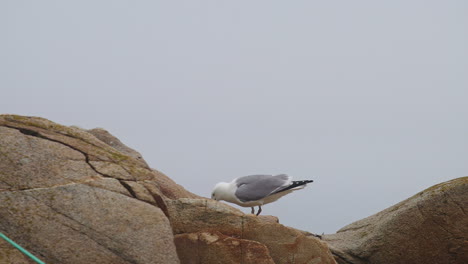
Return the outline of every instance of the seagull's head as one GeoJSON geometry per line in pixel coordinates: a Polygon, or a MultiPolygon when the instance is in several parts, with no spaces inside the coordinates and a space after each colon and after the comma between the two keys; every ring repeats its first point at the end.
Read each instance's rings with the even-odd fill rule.
{"type": "Polygon", "coordinates": [[[229,183],[221,182],[217,184],[216,184],[212,192],[211,199],[218,200],[216,201],[223,200],[224,200],[224,198],[229,189],[229,183]]]}

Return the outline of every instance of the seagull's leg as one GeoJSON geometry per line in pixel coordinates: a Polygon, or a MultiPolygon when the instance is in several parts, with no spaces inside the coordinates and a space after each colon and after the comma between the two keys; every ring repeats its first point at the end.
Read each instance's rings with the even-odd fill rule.
{"type": "Polygon", "coordinates": [[[254,207],[251,207],[251,214],[255,214],[255,212],[254,207]]]}
{"type": "Polygon", "coordinates": [[[259,204],[258,208],[259,206],[259,209],[256,215],[258,216],[260,214],[262,210],[261,206],[259,204]]]}

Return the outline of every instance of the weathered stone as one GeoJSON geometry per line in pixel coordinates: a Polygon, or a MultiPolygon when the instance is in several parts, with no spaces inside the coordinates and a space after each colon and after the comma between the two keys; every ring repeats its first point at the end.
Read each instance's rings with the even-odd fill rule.
{"type": "MultiPolygon", "coordinates": [[[[175,234],[178,235],[202,233],[214,233],[218,232],[233,238],[257,242],[266,246],[272,259],[277,263],[293,263],[297,264],[306,263],[335,263],[334,259],[328,249],[327,245],[316,238],[294,229],[286,227],[276,222],[274,217],[259,217],[249,214],[247,215],[223,203],[212,200],[204,199],[191,199],[183,198],[176,200],[172,200],[168,202],[169,217],[175,234]]],[[[204,262],[186,262],[189,263],[206,263],[204,262]]],[[[217,262],[205,262],[208,263],[219,263],[217,262]]],[[[193,252],[188,255],[193,255],[193,252]]]]}
{"type": "Polygon", "coordinates": [[[235,264],[239,263],[250,264],[274,264],[272,259],[266,246],[260,243],[254,241],[230,237],[217,232],[200,232],[198,233],[181,234],[175,236],[175,242],[178,249],[178,254],[182,264],[216,263],[223,264],[235,264]]]}
{"type": "Polygon", "coordinates": [[[44,188],[2,193],[0,197],[0,218],[3,219],[0,226],[13,240],[21,242],[34,252],[44,256],[47,262],[58,263],[177,263],[177,258],[173,255],[167,254],[174,250],[172,243],[172,234],[168,220],[159,208],[117,193],[81,184],[75,184],[48,188],[44,188]],[[160,258],[159,262],[155,262],[155,258],[160,258]]]}
{"type": "Polygon", "coordinates": [[[213,232],[218,231],[226,235],[237,237],[241,237],[243,221],[246,216],[241,211],[222,203],[213,200],[205,199],[198,199],[181,198],[181,199],[168,201],[168,205],[169,219],[170,219],[174,234],[191,233],[196,233],[200,231],[204,231],[213,232]]]}
{"type": "Polygon", "coordinates": [[[0,126],[0,153],[1,157],[0,168],[0,189],[13,191],[18,190],[34,188],[41,188],[87,181],[93,180],[99,178],[99,174],[90,167],[86,162],[85,156],[81,153],[59,143],[42,139],[38,137],[23,134],[19,130],[0,126]]]}
{"type": "Polygon", "coordinates": [[[191,193],[176,183],[174,181],[164,174],[154,169],[152,169],[152,171],[155,176],[156,182],[158,186],[158,188],[164,196],[170,199],[187,198],[201,198],[201,197],[192,193],[191,193]]]}
{"type": "MultiPolygon", "coordinates": [[[[145,162],[120,152],[83,130],[61,126],[44,119],[15,116],[0,116],[0,231],[48,263],[179,263],[170,224],[163,210],[158,205],[150,191],[145,188],[145,181],[157,183],[157,174],[147,167],[145,162]]],[[[8,255],[11,250],[0,248],[0,256],[8,255]]]]}
{"type": "Polygon", "coordinates": [[[339,263],[365,264],[370,263],[414,263],[461,264],[468,263],[468,177],[463,177],[439,184],[425,190],[404,201],[367,218],[358,221],[342,228],[335,234],[324,236],[324,240],[329,244],[332,251],[339,263]]]}
{"type": "Polygon", "coordinates": [[[0,264],[38,264],[32,260],[4,240],[0,239],[0,264]]]}
{"type": "Polygon", "coordinates": [[[117,138],[111,134],[106,130],[101,128],[93,128],[95,129],[85,130],[103,142],[107,144],[120,152],[132,157],[135,159],[140,160],[148,167],[146,163],[143,159],[141,154],[133,149],[128,147],[125,145],[117,138]]]}
{"type": "MultiPolygon", "coordinates": [[[[194,263],[204,264],[222,263],[335,263],[327,246],[307,233],[280,225],[277,217],[247,215],[236,209],[220,202],[202,198],[189,192],[159,171],[149,168],[139,153],[127,147],[105,130],[97,129],[87,131],[79,128],[62,126],[41,118],[6,115],[0,115],[0,230],[47,263],[169,263],[194,263]]],[[[23,257],[9,247],[0,247],[0,257],[22,261],[23,257]]]]}
{"type": "Polygon", "coordinates": [[[242,238],[256,241],[266,245],[270,252],[271,257],[275,260],[276,263],[311,263],[335,263],[334,259],[326,244],[318,239],[311,235],[307,235],[303,232],[277,223],[266,222],[256,218],[255,216],[245,217],[242,238]]]}

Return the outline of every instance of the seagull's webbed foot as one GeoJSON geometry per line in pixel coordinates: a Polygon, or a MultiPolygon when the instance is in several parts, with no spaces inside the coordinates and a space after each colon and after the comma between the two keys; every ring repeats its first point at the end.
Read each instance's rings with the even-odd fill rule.
{"type": "MultiPolygon", "coordinates": [[[[257,216],[261,213],[262,209],[260,205],[259,206],[258,205],[259,209],[256,215],[257,216]]],[[[253,207],[252,206],[252,208],[253,208],[253,207]]]]}

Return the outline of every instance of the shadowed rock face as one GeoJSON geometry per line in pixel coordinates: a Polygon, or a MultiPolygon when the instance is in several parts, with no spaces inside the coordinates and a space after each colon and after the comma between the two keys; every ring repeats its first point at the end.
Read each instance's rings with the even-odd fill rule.
{"type": "MultiPolygon", "coordinates": [[[[85,130],[60,125],[41,118],[6,115],[0,115],[0,231],[4,233],[47,263],[110,263],[114,264],[123,263],[280,263],[335,263],[333,257],[325,244],[306,233],[280,225],[275,217],[256,217],[245,214],[225,204],[199,197],[187,191],[163,174],[148,167],[139,153],[127,147],[106,131],[101,129],[85,130]]],[[[31,263],[7,244],[0,242],[0,263],[31,263]]]]}
{"type": "Polygon", "coordinates": [[[423,191],[410,198],[374,215],[356,222],[344,227],[335,234],[324,236],[324,240],[329,243],[331,249],[339,263],[351,263],[355,264],[374,263],[423,263],[452,264],[456,263],[463,264],[468,262],[468,177],[463,177],[439,184],[423,191]]]}

